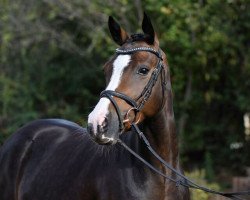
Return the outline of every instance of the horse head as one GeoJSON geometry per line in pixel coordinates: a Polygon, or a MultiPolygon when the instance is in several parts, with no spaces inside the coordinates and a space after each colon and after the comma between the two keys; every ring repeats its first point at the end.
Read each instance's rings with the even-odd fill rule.
{"type": "Polygon", "coordinates": [[[88,120],[88,131],[95,141],[101,144],[114,144],[119,135],[130,130],[132,123],[143,123],[143,121],[156,115],[161,109],[164,106],[165,100],[164,92],[166,84],[167,60],[164,52],[160,49],[158,39],[150,20],[145,13],[142,24],[143,33],[129,35],[112,17],[109,17],[109,28],[112,38],[120,47],[116,50],[116,54],[104,65],[104,69],[107,85],[105,90],[101,93],[101,97],[94,109],[89,115],[88,120]]]}

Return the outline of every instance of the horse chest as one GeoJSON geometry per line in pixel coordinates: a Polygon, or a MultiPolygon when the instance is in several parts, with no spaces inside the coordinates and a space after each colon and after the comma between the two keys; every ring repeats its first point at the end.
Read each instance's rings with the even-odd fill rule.
{"type": "MultiPolygon", "coordinates": [[[[96,177],[96,179],[92,179],[91,184],[86,187],[83,192],[82,198],[81,200],[97,199],[98,200],[157,200],[164,200],[164,188],[154,177],[143,174],[140,173],[144,170],[136,171],[139,169],[133,169],[129,168],[131,169],[114,170],[112,174],[107,173],[104,177],[96,177]],[[90,186],[92,187],[91,192],[92,190],[92,198],[89,197],[90,186]]],[[[87,181],[88,182],[91,180],[87,181]]]]}

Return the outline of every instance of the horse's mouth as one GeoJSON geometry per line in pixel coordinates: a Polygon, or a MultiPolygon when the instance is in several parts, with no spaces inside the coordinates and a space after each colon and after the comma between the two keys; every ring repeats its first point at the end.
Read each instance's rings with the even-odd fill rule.
{"type": "Polygon", "coordinates": [[[106,137],[103,133],[101,136],[95,137],[94,136],[94,141],[101,145],[111,145],[116,144],[117,141],[113,138],[111,137],[106,137]]]}
{"type": "Polygon", "coordinates": [[[92,132],[92,127],[87,126],[89,127],[87,128],[88,132],[93,140],[94,141],[99,144],[102,145],[111,145],[116,143],[117,142],[116,139],[112,138],[114,137],[108,137],[104,135],[106,134],[102,133],[98,133],[94,134],[93,130],[92,132]]]}

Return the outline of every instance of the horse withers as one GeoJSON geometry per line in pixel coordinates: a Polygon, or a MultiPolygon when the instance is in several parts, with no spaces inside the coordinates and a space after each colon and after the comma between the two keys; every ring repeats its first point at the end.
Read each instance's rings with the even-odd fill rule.
{"type": "Polygon", "coordinates": [[[111,16],[109,20],[109,28],[113,39],[120,47],[109,61],[105,64],[104,68],[107,85],[106,89],[101,93],[101,97],[95,108],[89,115],[87,129],[69,121],[57,119],[43,119],[32,122],[21,128],[8,139],[0,150],[0,200],[6,200],[183,200],[189,199],[188,189],[181,187],[157,174],[151,170],[127,151],[117,141],[122,141],[158,169],[170,177],[176,178],[174,174],[151,155],[131,126],[135,123],[142,130],[157,153],[176,169],[181,171],[179,164],[178,142],[175,130],[170,77],[166,56],[159,46],[159,42],[149,18],[144,14],[142,25],[143,33],[128,35],[111,16]]]}

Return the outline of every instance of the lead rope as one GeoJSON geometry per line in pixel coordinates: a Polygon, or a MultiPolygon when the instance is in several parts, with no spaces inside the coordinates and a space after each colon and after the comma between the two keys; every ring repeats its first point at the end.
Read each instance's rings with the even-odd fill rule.
{"type": "Polygon", "coordinates": [[[219,195],[235,200],[245,200],[242,198],[237,196],[243,196],[250,195],[250,191],[232,192],[229,193],[216,191],[211,189],[205,188],[207,187],[197,185],[196,183],[192,181],[175,169],[168,163],[157,154],[151,146],[144,134],[140,130],[137,125],[133,123],[132,127],[134,130],[143,141],[151,153],[166,167],[172,171],[177,175],[184,179],[181,179],[177,180],[165,175],[165,174],[158,169],[157,169],[151,164],[144,159],[129,147],[122,141],[119,139],[116,141],[121,145],[128,151],[152,170],[158,174],[171,181],[175,183],[177,187],[178,186],[181,185],[185,187],[190,188],[196,189],[204,191],[208,193],[211,193],[219,195]]]}

